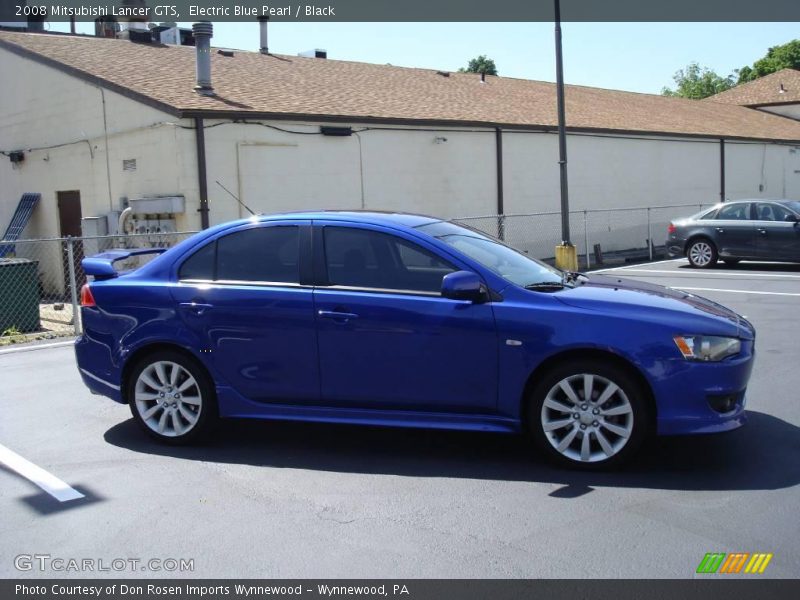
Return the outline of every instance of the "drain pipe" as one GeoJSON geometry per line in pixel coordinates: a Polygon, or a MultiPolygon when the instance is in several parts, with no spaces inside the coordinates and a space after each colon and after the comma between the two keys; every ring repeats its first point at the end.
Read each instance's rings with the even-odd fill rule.
{"type": "Polygon", "coordinates": [[[209,96],[214,94],[211,78],[211,56],[210,41],[213,35],[213,25],[209,22],[197,22],[192,25],[193,33],[195,38],[196,50],[196,84],[194,88],[199,94],[209,96]]]}
{"type": "Polygon", "coordinates": [[[195,117],[196,147],[198,171],[198,183],[200,204],[198,211],[201,215],[201,228],[206,230],[209,226],[209,212],[207,186],[206,155],[205,151],[204,122],[201,117],[195,117]]]}

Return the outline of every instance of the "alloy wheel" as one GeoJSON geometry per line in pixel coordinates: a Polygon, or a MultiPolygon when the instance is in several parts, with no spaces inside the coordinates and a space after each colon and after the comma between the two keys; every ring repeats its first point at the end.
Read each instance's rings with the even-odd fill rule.
{"type": "Polygon", "coordinates": [[[143,422],[153,431],[162,436],[169,437],[183,436],[193,429],[197,423],[203,407],[203,400],[200,388],[194,377],[185,367],[170,361],[156,361],[143,368],[136,381],[134,391],[134,400],[137,411],[143,422]]]}
{"type": "Polygon", "coordinates": [[[692,264],[700,267],[704,267],[710,264],[713,256],[713,250],[708,243],[700,241],[701,242],[695,242],[691,247],[689,251],[689,257],[692,264]]]}
{"type": "Polygon", "coordinates": [[[576,462],[589,463],[606,461],[619,453],[626,446],[632,435],[634,422],[634,412],[630,401],[621,387],[609,379],[593,373],[579,373],[565,378],[554,385],[546,395],[541,411],[541,427],[548,442],[561,456],[576,462]]]}

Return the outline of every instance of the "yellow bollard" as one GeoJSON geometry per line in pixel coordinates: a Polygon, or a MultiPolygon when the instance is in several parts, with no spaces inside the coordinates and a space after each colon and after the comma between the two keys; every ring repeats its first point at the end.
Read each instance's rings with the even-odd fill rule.
{"type": "Polygon", "coordinates": [[[556,267],[562,270],[569,271],[578,271],[577,250],[575,246],[571,244],[561,244],[556,246],[555,251],[555,259],[556,267]]]}

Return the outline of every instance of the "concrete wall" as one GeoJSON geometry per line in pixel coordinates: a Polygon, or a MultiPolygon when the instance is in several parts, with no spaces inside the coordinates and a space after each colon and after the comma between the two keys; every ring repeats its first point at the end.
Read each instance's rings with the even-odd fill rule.
{"type": "Polygon", "coordinates": [[[175,120],[170,115],[65,74],[60,71],[0,49],[0,121],[0,150],[26,150],[24,163],[13,166],[6,157],[0,157],[0,229],[5,230],[22,192],[40,192],[42,200],[24,237],[51,237],[60,235],[56,199],[56,191],[80,190],[83,217],[92,216],[120,208],[120,197],[127,196],[178,193],[185,186],[180,177],[183,170],[174,168],[184,157],[176,153],[176,127],[165,124],[175,120]],[[137,171],[123,172],[122,161],[131,158],[137,159],[137,171]]]}
{"type": "MultiPolygon", "coordinates": [[[[219,181],[257,212],[323,208],[360,208],[419,212],[447,218],[497,213],[496,141],[493,128],[452,128],[418,129],[350,123],[357,133],[348,137],[319,136],[319,123],[278,121],[247,124],[208,120],[205,125],[210,221],[213,225],[248,214],[214,182],[219,181]]],[[[120,198],[180,193],[186,197],[186,212],[178,217],[177,226],[183,230],[199,229],[200,221],[194,123],[170,115],[0,49],[0,81],[24,83],[0,86],[0,150],[29,149],[22,164],[16,167],[0,156],[0,229],[6,226],[22,192],[40,191],[44,198],[25,237],[59,236],[56,191],[80,190],[84,218],[120,208],[120,198]],[[122,160],[137,159],[137,171],[123,171],[122,160]]],[[[687,204],[711,204],[719,201],[719,142],[714,140],[651,138],[575,134],[568,137],[571,209],[576,210],[687,204]]],[[[552,133],[504,131],[503,136],[505,214],[520,214],[559,210],[558,138],[552,133]]],[[[726,146],[727,198],[758,197],[800,198],[800,149],[772,144],[728,142],[726,146]]],[[[595,217],[592,227],[621,244],[644,245],[648,236],[631,212],[595,217]]],[[[509,220],[516,229],[515,237],[538,253],[535,243],[549,248],[560,233],[557,216],[509,220]]],[[[672,211],[659,216],[660,221],[671,218],[672,211]]]]}

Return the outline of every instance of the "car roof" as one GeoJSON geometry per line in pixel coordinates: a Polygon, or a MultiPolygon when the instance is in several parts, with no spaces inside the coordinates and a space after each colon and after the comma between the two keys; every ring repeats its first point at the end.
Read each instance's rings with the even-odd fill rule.
{"type": "Polygon", "coordinates": [[[260,214],[250,218],[225,224],[229,226],[236,224],[256,221],[263,222],[278,220],[321,220],[354,222],[379,225],[392,225],[412,228],[426,224],[441,221],[442,219],[430,216],[408,213],[389,211],[361,210],[319,210],[317,211],[290,212],[267,214],[260,214]]]}
{"type": "Polygon", "coordinates": [[[793,200],[787,199],[765,198],[741,198],[743,199],[729,200],[722,203],[719,203],[715,206],[720,206],[725,205],[746,202],[769,202],[781,204],[787,204],[794,203],[798,202],[793,200]]]}

